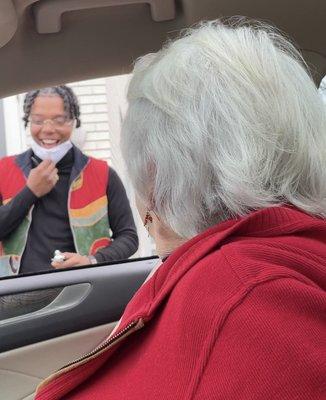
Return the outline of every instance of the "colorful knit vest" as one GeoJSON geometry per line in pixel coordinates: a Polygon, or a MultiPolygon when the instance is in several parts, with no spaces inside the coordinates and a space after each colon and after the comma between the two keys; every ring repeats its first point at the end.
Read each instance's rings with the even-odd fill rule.
{"type": "MultiPolygon", "coordinates": [[[[70,186],[68,198],[68,214],[76,251],[82,255],[94,255],[96,251],[110,244],[111,240],[111,233],[109,224],[107,191],[109,171],[107,163],[101,160],[89,158],[88,162],[84,168],[70,186]]],[[[28,214],[18,228],[17,228],[0,243],[0,276],[6,276],[18,274],[21,260],[26,244],[27,238],[32,216],[32,207],[28,214]]],[[[15,162],[15,157],[11,156],[1,160],[0,165],[0,192],[2,200],[2,205],[6,204],[23,189],[26,184],[26,178],[20,168],[15,162]]],[[[49,262],[51,257],[53,255],[49,255],[49,262]]]]}

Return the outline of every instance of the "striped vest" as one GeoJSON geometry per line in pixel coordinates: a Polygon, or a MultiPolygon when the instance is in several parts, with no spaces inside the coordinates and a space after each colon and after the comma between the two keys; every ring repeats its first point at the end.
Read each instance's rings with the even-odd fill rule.
{"type": "MultiPolygon", "coordinates": [[[[105,247],[111,243],[111,234],[108,215],[108,205],[107,190],[109,171],[109,167],[105,161],[89,158],[87,163],[80,173],[72,182],[69,189],[68,200],[68,214],[76,251],[82,255],[93,255],[101,248],[105,247]]],[[[33,206],[20,225],[3,240],[0,244],[0,276],[4,276],[15,275],[19,273],[20,263],[26,244],[29,228],[31,223],[33,206]]],[[[23,189],[26,184],[26,178],[22,170],[15,162],[15,156],[4,157],[0,162],[0,192],[2,200],[2,204],[5,205],[23,189]]]]}

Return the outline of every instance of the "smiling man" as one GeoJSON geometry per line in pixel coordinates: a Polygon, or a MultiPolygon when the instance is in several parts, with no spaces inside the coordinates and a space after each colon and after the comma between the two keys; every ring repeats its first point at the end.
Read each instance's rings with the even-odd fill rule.
{"type": "Polygon", "coordinates": [[[32,138],[31,149],[17,156],[6,157],[0,161],[0,248],[0,276],[4,276],[55,268],[65,268],[127,258],[137,250],[138,240],[130,206],[122,183],[116,172],[103,161],[86,156],[70,141],[73,130],[81,125],[78,101],[70,87],[58,86],[28,92],[25,98],[24,107],[24,117],[25,127],[29,126],[32,138]],[[64,253],[65,261],[51,263],[51,258],[56,248],[64,253]]]}

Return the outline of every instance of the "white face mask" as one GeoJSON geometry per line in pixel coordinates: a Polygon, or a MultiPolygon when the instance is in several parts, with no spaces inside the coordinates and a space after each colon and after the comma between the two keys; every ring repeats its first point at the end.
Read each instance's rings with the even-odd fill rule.
{"type": "Polygon", "coordinates": [[[63,158],[72,147],[73,146],[70,140],[68,140],[50,149],[48,149],[44,148],[37,143],[32,137],[31,140],[31,147],[35,155],[39,157],[39,158],[43,160],[50,159],[56,164],[63,158]]]}
{"type": "Polygon", "coordinates": [[[71,139],[72,143],[76,146],[81,150],[82,150],[85,144],[87,133],[82,127],[77,128],[75,127],[72,132],[71,139]]]}

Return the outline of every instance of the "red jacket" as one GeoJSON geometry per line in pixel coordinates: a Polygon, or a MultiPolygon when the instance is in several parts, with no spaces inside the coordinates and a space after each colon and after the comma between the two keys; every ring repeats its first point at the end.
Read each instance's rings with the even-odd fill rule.
{"type": "Polygon", "coordinates": [[[326,302],[325,290],[326,240],[326,221],[312,217],[293,208],[283,207],[258,211],[245,218],[224,222],[193,238],[174,252],[147,283],[142,286],[128,305],[117,333],[92,354],[48,378],[38,389],[37,400],[61,399],[96,400],[137,399],[250,400],[320,400],[326,398],[325,382],[326,372],[325,330],[326,302]]]}

